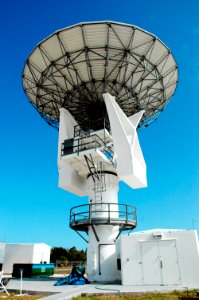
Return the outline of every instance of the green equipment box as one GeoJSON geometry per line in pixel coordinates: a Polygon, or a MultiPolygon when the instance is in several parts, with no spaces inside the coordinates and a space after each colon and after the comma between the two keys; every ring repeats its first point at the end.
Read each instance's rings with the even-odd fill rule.
{"type": "Polygon", "coordinates": [[[12,276],[18,278],[22,277],[21,276],[21,272],[22,272],[22,276],[28,278],[28,277],[41,276],[52,276],[54,273],[54,264],[14,264],[13,267],[13,271],[12,276]]]}

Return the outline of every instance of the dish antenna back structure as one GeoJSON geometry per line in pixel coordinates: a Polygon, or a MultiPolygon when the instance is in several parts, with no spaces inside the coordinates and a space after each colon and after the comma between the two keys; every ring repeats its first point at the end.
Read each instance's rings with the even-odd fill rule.
{"type": "Polygon", "coordinates": [[[59,129],[58,152],[59,187],[80,196],[89,196],[89,204],[73,207],[70,212],[70,227],[76,231],[84,238],[83,232],[88,233],[87,271],[90,281],[111,281],[120,279],[120,273],[118,269],[115,243],[122,231],[136,228],[136,209],[129,205],[118,203],[118,181],[123,181],[132,188],[143,188],[147,186],[146,171],[146,165],[138,139],[137,128],[146,127],[158,117],[175,91],[178,78],[178,72],[176,63],[169,49],[155,36],[135,26],[113,22],[104,22],[82,23],[57,31],[37,45],[26,61],[23,72],[23,86],[30,102],[49,125],[59,129]]]}

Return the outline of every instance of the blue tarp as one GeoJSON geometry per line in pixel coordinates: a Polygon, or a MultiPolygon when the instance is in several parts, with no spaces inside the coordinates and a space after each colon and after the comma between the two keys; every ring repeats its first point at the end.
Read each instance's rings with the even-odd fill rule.
{"type": "Polygon", "coordinates": [[[90,282],[84,277],[85,269],[84,267],[73,267],[72,271],[70,275],[60,279],[55,283],[55,286],[68,285],[82,285],[87,284],[90,282]]]}

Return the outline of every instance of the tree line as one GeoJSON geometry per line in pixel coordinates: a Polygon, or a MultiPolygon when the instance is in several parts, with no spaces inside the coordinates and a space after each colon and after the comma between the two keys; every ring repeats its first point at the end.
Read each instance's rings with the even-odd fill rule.
{"type": "Polygon", "coordinates": [[[77,261],[86,261],[86,250],[77,250],[76,247],[73,247],[69,249],[66,249],[62,247],[53,247],[51,250],[50,261],[57,264],[62,265],[64,265],[68,263],[68,262],[77,261]]]}

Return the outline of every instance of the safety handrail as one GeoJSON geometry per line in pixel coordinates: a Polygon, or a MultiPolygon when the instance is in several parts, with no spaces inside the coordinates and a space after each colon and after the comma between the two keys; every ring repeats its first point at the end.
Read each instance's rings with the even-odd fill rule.
{"type": "Polygon", "coordinates": [[[136,208],[133,206],[125,204],[111,203],[105,203],[101,202],[103,203],[97,203],[85,204],[73,207],[70,211],[70,224],[73,223],[83,220],[86,221],[86,220],[92,222],[93,219],[95,219],[99,218],[98,213],[103,214],[103,213],[107,213],[107,218],[104,219],[113,220],[118,219],[118,221],[121,219],[125,219],[126,223],[134,221],[136,222],[136,208]],[[118,217],[116,218],[111,216],[111,213],[118,213],[118,217]],[[118,207],[117,211],[116,207],[118,207]],[[80,210],[83,209],[82,211],[80,210]]]}
{"type": "MultiPolygon", "coordinates": [[[[78,138],[80,139],[73,140],[73,144],[68,146],[65,145],[65,141],[63,144],[62,142],[62,147],[61,154],[62,156],[66,155],[65,152],[66,149],[69,148],[71,149],[70,154],[72,153],[76,153],[79,155],[80,152],[83,151],[91,149],[95,149],[97,148],[104,147],[105,145],[105,141],[96,134],[92,134],[92,135],[84,137],[78,138]]],[[[66,141],[67,143],[67,140],[66,141]]]]}

